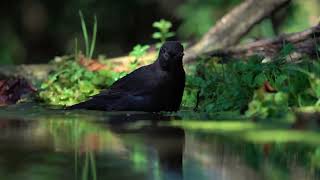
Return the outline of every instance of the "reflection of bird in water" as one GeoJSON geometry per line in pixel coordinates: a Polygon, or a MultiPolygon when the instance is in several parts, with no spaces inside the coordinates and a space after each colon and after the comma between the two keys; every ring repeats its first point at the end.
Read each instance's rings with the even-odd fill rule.
{"type": "Polygon", "coordinates": [[[169,179],[179,179],[183,177],[183,156],[185,140],[185,134],[183,129],[174,127],[160,127],[156,129],[149,129],[150,133],[148,134],[150,137],[150,143],[151,143],[153,147],[155,147],[158,153],[159,161],[160,168],[164,171],[166,171],[165,175],[167,175],[169,179]]]}
{"type": "MultiPolygon", "coordinates": [[[[127,125],[133,123],[146,121],[147,124],[151,124],[155,125],[161,122],[173,120],[179,120],[180,118],[179,116],[167,115],[166,115],[159,113],[138,112],[125,112],[127,113],[120,112],[116,112],[108,114],[107,119],[104,121],[108,123],[107,124],[112,126],[113,130],[117,128],[122,129],[127,125]]],[[[128,129],[124,129],[127,133],[129,131],[128,129]]]]}
{"type": "Polygon", "coordinates": [[[181,103],[185,82],[185,74],[182,61],[183,55],[183,47],[179,42],[173,41],[167,41],[161,48],[157,60],[152,64],[141,67],[115,82],[108,90],[104,91],[99,94],[92,97],[87,101],[68,107],[66,109],[84,109],[95,110],[118,111],[144,111],[148,112],[169,111],[177,111],[179,108],[181,103]]]}
{"type": "MultiPolygon", "coordinates": [[[[142,142],[144,146],[151,147],[155,152],[157,156],[156,158],[152,157],[148,160],[157,159],[159,162],[159,166],[162,174],[167,177],[163,179],[182,179],[183,173],[183,156],[185,141],[185,133],[183,129],[177,127],[163,126],[158,126],[156,122],[160,122],[170,120],[171,117],[158,114],[150,113],[139,113],[128,116],[123,116],[122,118],[120,114],[112,116],[109,120],[108,126],[112,132],[121,135],[125,135],[124,134],[137,136],[140,142],[142,142]],[[130,126],[130,124],[134,124],[140,120],[147,120],[151,118],[154,119],[153,124],[143,125],[139,126],[141,127],[130,126]]],[[[178,117],[173,117],[176,119],[178,117]]]]}

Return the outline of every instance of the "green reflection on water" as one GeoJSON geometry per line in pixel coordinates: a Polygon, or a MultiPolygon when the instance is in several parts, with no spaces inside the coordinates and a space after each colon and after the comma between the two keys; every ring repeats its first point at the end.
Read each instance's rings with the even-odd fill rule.
{"type": "MultiPolygon", "coordinates": [[[[147,123],[147,118],[125,125],[126,129],[124,133],[115,131],[108,121],[110,117],[110,113],[79,111],[73,112],[37,110],[32,108],[27,114],[25,110],[8,109],[0,111],[0,119],[6,118],[13,119],[23,117],[26,125],[30,125],[30,132],[25,134],[26,139],[30,138],[36,143],[29,146],[36,146],[31,151],[34,157],[40,156],[46,160],[34,163],[34,160],[24,162],[30,167],[26,170],[15,170],[19,172],[8,176],[7,163],[16,161],[13,156],[24,157],[30,153],[24,154],[26,150],[19,146],[13,148],[22,150],[13,152],[10,158],[5,154],[0,155],[0,179],[10,179],[33,177],[31,179],[58,179],[64,176],[65,171],[71,172],[68,177],[75,179],[163,179],[171,173],[165,172],[159,153],[164,153],[167,159],[172,152],[166,150],[171,148],[176,142],[169,139],[178,138],[165,131],[156,134],[159,129],[166,128],[172,129],[182,127],[181,131],[186,133],[178,139],[184,141],[186,146],[182,149],[184,161],[180,164],[183,168],[183,173],[186,179],[219,179],[222,171],[226,177],[236,177],[237,173],[243,173],[243,179],[249,172],[254,175],[251,179],[258,177],[264,179],[290,179],[299,171],[312,179],[319,179],[320,170],[320,134],[315,130],[308,130],[300,131],[273,124],[254,123],[247,120],[221,120],[217,121],[201,120],[177,120],[172,116],[173,120],[159,123],[147,123]],[[45,139],[43,146],[50,150],[38,151],[37,146],[38,139],[45,139]],[[233,163],[241,171],[237,172],[232,167],[233,163]],[[148,133],[144,131],[145,127],[149,128],[148,133]],[[151,137],[150,132],[157,135],[151,137]],[[5,161],[6,157],[10,161],[5,161]]],[[[11,144],[0,146],[0,151],[7,152],[6,147],[11,144]]],[[[21,139],[21,145],[27,142],[21,139]]],[[[18,132],[24,128],[13,131],[18,132]]],[[[8,143],[11,139],[7,141],[0,141],[8,143]]]]}
{"type": "Polygon", "coordinates": [[[320,144],[320,134],[318,131],[308,130],[299,130],[280,128],[278,126],[270,124],[271,125],[265,125],[247,121],[234,121],[230,120],[220,121],[212,121],[190,120],[185,121],[170,121],[170,125],[182,127],[185,129],[201,132],[212,133],[222,133],[227,134],[234,136],[235,134],[245,140],[248,140],[254,142],[258,142],[262,143],[269,142],[297,142],[313,144],[320,144]]]}
{"type": "Polygon", "coordinates": [[[256,131],[252,131],[246,132],[243,136],[244,138],[248,140],[261,143],[268,142],[297,142],[313,144],[320,144],[320,134],[317,132],[306,131],[290,130],[254,130],[256,131]]]}
{"type": "Polygon", "coordinates": [[[248,130],[255,129],[259,127],[259,125],[255,123],[251,122],[241,121],[233,121],[229,120],[219,121],[209,121],[193,120],[189,120],[187,121],[173,121],[170,123],[174,126],[179,126],[183,127],[187,129],[201,130],[208,131],[217,131],[230,132],[248,130]]]}

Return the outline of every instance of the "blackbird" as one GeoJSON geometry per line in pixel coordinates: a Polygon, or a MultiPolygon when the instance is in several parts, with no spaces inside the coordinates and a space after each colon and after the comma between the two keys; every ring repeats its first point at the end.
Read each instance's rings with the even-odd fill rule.
{"type": "Polygon", "coordinates": [[[184,47],[177,41],[166,41],[160,49],[157,60],[153,63],[139,68],[113,83],[109,89],[103,91],[99,94],[93,96],[87,101],[67,107],[66,109],[84,109],[93,110],[116,111],[143,111],[148,112],[171,111],[175,111],[179,110],[185,85],[185,72],[183,68],[183,61],[182,63],[184,47]]]}

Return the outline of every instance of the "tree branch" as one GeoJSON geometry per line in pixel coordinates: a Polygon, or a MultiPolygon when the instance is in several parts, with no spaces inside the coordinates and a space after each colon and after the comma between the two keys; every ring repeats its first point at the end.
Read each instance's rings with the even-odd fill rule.
{"type": "Polygon", "coordinates": [[[295,33],[287,34],[283,35],[273,38],[259,40],[251,43],[245,44],[223,49],[215,50],[204,54],[205,56],[214,57],[226,57],[241,58],[250,56],[255,55],[261,55],[271,57],[277,55],[282,48],[285,43],[289,43],[293,45],[297,53],[301,54],[305,54],[311,57],[315,57],[319,56],[317,51],[317,47],[320,43],[320,23],[318,25],[310,28],[304,31],[295,33]]]}
{"type": "Polygon", "coordinates": [[[215,26],[210,29],[203,37],[200,41],[188,49],[187,48],[186,55],[183,62],[190,63],[194,61],[197,57],[203,54],[214,50],[219,49],[225,48],[237,44],[241,37],[242,37],[250,31],[254,25],[260,22],[267,17],[268,17],[274,12],[286,5],[291,1],[289,0],[245,0],[243,3],[236,7],[230,12],[223,17],[217,22],[215,26]]]}

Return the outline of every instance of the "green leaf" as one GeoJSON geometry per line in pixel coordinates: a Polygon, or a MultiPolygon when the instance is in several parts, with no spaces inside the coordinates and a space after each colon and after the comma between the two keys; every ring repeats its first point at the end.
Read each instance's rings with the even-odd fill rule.
{"type": "Polygon", "coordinates": [[[130,53],[130,56],[132,56],[136,58],[137,59],[138,59],[145,55],[147,51],[150,47],[149,45],[143,45],[143,46],[139,44],[137,45],[136,45],[130,53]]]}
{"type": "Polygon", "coordinates": [[[254,79],[254,84],[259,87],[263,85],[266,80],[266,78],[264,74],[265,73],[261,73],[257,75],[254,79]]]}
{"type": "Polygon", "coordinates": [[[286,56],[293,52],[294,51],[294,47],[293,44],[289,43],[287,44],[285,44],[282,49],[280,53],[281,54],[284,56],[286,56]]]}
{"type": "Polygon", "coordinates": [[[275,103],[279,104],[280,105],[287,105],[288,100],[288,96],[287,94],[282,92],[278,92],[277,94],[276,92],[274,99],[275,99],[275,103]]]}
{"type": "Polygon", "coordinates": [[[40,88],[43,89],[44,89],[48,88],[49,84],[47,83],[42,83],[40,88]]]}
{"type": "Polygon", "coordinates": [[[243,80],[247,85],[251,85],[253,77],[254,76],[250,73],[246,73],[245,76],[244,74],[242,78],[243,80]]]}
{"type": "Polygon", "coordinates": [[[159,32],[155,32],[154,34],[153,32],[152,38],[157,39],[161,39],[162,38],[162,34],[159,32]]]}
{"type": "Polygon", "coordinates": [[[320,99],[320,79],[316,78],[315,78],[311,80],[311,84],[312,88],[315,93],[318,99],[319,97],[320,99]]]}
{"type": "Polygon", "coordinates": [[[161,29],[160,28],[162,27],[160,22],[156,21],[158,22],[154,22],[152,26],[155,28],[161,29]]]}
{"type": "Polygon", "coordinates": [[[174,36],[176,34],[172,32],[168,32],[166,35],[166,38],[169,38],[174,36]]]}
{"type": "Polygon", "coordinates": [[[283,74],[282,74],[278,76],[277,75],[275,82],[276,88],[279,89],[280,89],[283,84],[288,78],[288,76],[283,74]]]}
{"type": "Polygon", "coordinates": [[[169,32],[170,28],[172,27],[172,23],[169,21],[167,21],[163,19],[160,19],[162,20],[153,23],[153,27],[157,29],[159,31],[154,33],[153,33],[152,37],[154,38],[152,39],[160,40],[161,43],[163,43],[165,42],[167,38],[173,37],[176,34],[172,32],[169,32]]]}

